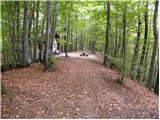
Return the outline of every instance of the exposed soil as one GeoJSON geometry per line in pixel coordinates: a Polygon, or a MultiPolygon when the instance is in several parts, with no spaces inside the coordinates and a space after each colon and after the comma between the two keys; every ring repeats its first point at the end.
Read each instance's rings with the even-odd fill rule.
{"type": "Polygon", "coordinates": [[[117,72],[110,69],[104,67],[101,61],[68,57],[68,58],[61,57],[59,60],[59,66],[57,70],[53,72],[44,72],[44,68],[43,65],[37,63],[27,68],[11,70],[6,72],[2,73],[2,83],[8,87],[9,91],[8,95],[2,95],[2,118],[53,118],[51,119],[58,118],[113,118],[158,118],[159,116],[159,104],[158,106],[159,101],[158,96],[151,92],[147,89],[138,84],[136,81],[128,80],[122,85],[116,82],[119,76],[117,72]]]}

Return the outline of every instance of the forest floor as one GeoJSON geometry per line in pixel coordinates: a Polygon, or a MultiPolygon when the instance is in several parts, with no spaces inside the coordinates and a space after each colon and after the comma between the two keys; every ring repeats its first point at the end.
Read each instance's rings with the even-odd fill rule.
{"type": "Polygon", "coordinates": [[[107,118],[149,118],[159,118],[159,100],[157,95],[140,85],[135,81],[130,80],[126,78],[126,82],[122,85],[116,82],[119,76],[119,73],[111,69],[103,67],[101,59],[87,59],[70,57],[66,58],[61,56],[58,61],[59,66],[57,70],[53,72],[44,72],[44,66],[38,63],[34,64],[27,68],[11,70],[9,71],[3,72],[1,76],[2,82],[7,87],[9,91],[7,95],[2,95],[2,118],[107,118]]]}

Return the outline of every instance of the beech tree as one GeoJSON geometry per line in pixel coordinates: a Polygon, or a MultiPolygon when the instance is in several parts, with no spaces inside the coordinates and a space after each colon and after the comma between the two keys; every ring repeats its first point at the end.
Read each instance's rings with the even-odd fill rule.
{"type": "Polygon", "coordinates": [[[109,53],[108,55],[109,51],[109,35],[110,21],[110,3],[108,0],[107,5],[107,13],[106,11],[107,15],[107,19],[106,32],[106,37],[105,46],[104,59],[103,64],[106,66],[108,66],[107,62],[108,64],[109,62],[109,53]]]}
{"type": "Polygon", "coordinates": [[[158,47],[158,43],[159,37],[157,27],[157,21],[158,9],[159,1],[157,1],[159,0],[155,1],[155,7],[153,19],[153,29],[154,39],[154,43],[152,53],[151,62],[149,72],[148,82],[147,83],[148,87],[152,86],[151,85],[151,83],[153,79],[152,80],[153,76],[153,73],[155,61],[157,51],[158,47]]]}
{"type": "Polygon", "coordinates": [[[144,17],[145,25],[144,41],[142,51],[140,62],[138,72],[137,78],[141,79],[143,78],[140,78],[141,76],[142,71],[143,73],[142,67],[143,69],[144,62],[146,51],[147,44],[148,32],[148,2],[147,0],[145,7],[146,8],[144,17]]]}
{"type": "Polygon", "coordinates": [[[128,3],[123,3],[125,4],[124,7],[123,20],[123,45],[122,49],[123,47],[122,51],[123,63],[122,64],[123,66],[122,71],[122,75],[121,82],[123,82],[124,78],[125,71],[126,61],[126,4],[128,3]]]}
{"type": "Polygon", "coordinates": [[[26,66],[30,63],[29,59],[29,55],[28,50],[29,52],[28,47],[28,26],[29,28],[28,19],[28,1],[24,1],[24,16],[23,29],[24,33],[23,31],[23,40],[22,49],[23,55],[22,53],[23,61],[24,66],[26,66]]]}
{"type": "Polygon", "coordinates": [[[132,77],[133,75],[133,79],[136,79],[137,75],[137,73],[136,73],[138,69],[138,63],[139,49],[139,45],[140,43],[139,42],[141,34],[141,25],[142,21],[141,23],[141,17],[139,12],[138,18],[138,22],[137,35],[135,46],[134,50],[133,63],[131,67],[132,73],[133,71],[132,77]]]}
{"type": "Polygon", "coordinates": [[[47,18],[46,31],[46,36],[45,49],[45,66],[47,67],[48,62],[49,50],[49,33],[50,19],[50,1],[48,1],[46,2],[47,8],[46,6],[47,10],[47,18]]]}

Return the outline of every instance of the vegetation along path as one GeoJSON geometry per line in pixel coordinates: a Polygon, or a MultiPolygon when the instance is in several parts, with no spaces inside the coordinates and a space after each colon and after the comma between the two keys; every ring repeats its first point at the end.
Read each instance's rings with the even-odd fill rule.
{"type": "Polygon", "coordinates": [[[119,76],[117,72],[103,66],[102,61],[98,60],[69,57],[67,58],[63,57],[58,58],[59,66],[57,70],[53,72],[44,73],[44,68],[40,63],[32,64],[29,68],[18,69],[7,71],[2,74],[2,82],[6,85],[9,90],[8,94],[2,96],[2,118],[158,118],[158,96],[152,92],[138,84],[136,81],[128,80],[122,85],[116,82],[118,77],[119,76]]]}

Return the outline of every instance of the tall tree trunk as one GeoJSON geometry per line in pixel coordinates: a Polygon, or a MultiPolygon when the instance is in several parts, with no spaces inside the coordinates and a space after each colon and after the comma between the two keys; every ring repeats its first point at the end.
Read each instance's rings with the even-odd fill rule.
{"type": "Polygon", "coordinates": [[[93,40],[92,43],[92,53],[95,54],[96,41],[97,40],[93,40]]]}
{"type": "Polygon", "coordinates": [[[66,42],[64,45],[65,53],[65,57],[68,57],[68,41],[66,36],[65,34],[64,39],[66,42]]]}
{"type": "Polygon", "coordinates": [[[110,41],[110,50],[109,48],[110,53],[109,53],[112,57],[114,54],[114,43],[112,35],[112,28],[110,24],[110,27],[109,37],[110,41]]]}
{"type": "Polygon", "coordinates": [[[144,61],[146,50],[147,45],[148,31],[148,2],[146,2],[146,4],[145,9],[146,7],[145,13],[145,17],[144,15],[145,19],[145,27],[144,40],[142,52],[139,66],[138,70],[137,79],[141,79],[139,80],[143,79],[141,78],[142,74],[141,76],[142,72],[142,68],[144,67],[143,64],[144,66],[144,61]]]}
{"type": "Polygon", "coordinates": [[[159,51],[158,51],[156,56],[156,60],[154,66],[154,73],[153,71],[154,75],[153,73],[153,79],[151,84],[151,88],[152,86],[154,89],[155,86],[157,77],[159,65],[159,51]]]}
{"type": "Polygon", "coordinates": [[[32,52],[31,39],[30,40],[32,29],[32,25],[34,17],[35,3],[33,0],[33,4],[31,12],[30,10],[30,15],[29,26],[29,30],[28,37],[29,41],[30,53],[31,61],[32,59],[32,52]]]}
{"type": "Polygon", "coordinates": [[[20,22],[19,18],[20,20],[19,16],[20,12],[19,4],[19,1],[16,1],[17,7],[17,13],[16,18],[17,22],[16,20],[17,24],[17,58],[19,62],[21,60],[20,47],[20,39],[19,41],[20,37],[20,31],[19,33],[20,29],[19,31],[20,27],[19,20],[20,22]]]}
{"type": "Polygon", "coordinates": [[[78,15],[76,15],[76,51],[78,51],[78,26],[77,28],[78,24],[78,15]]]}
{"type": "Polygon", "coordinates": [[[2,56],[1,61],[3,65],[7,63],[7,61],[6,56],[7,58],[6,54],[7,54],[5,42],[5,38],[3,34],[2,35],[2,48],[1,53],[2,51],[2,56]]]}
{"type": "Polygon", "coordinates": [[[138,64],[139,50],[139,42],[141,34],[141,29],[140,31],[141,26],[141,22],[140,15],[138,17],[138,25],[137,34],[137,38],[134,50],[133,63],[131,67],[132,75],[132,79],[136,79],[137,74],[138,64]]]}
{"type": "Polygon", "coordinates": [[[156,28],[157,24],[157,18],[159,1],[157,1],[159,0],[155,1],[155,7],[153,21],[153,29],[154,39],[154,43],[153,48],[151,61],[149,73],[148,79],[147,86],[150,87],[152,82],[153,74],[154,67],[156,55],[158,46],[158,41],[159,37],[157,27],[156,28]]]}
{"type": "Polygon", "coordinates": [[[13,27],[12,38],[13,52],[14,58],[14,62],[18,61],[17,60],[16,53],[16,42],[17,44],[16,39],[16,34],[15,29],[16,23],[16,19],[14,19],[15,16],[16,18],[16,6],[17,8],[16,3],[14,0],[14,16],[12,19],[13,27]]]}
{"type": "Polygon", "coordinates": [[[118,42],[117,55],[119,53],[122,42],[121,36],[122,30],[120,28],[118,36],[119,39],[118,42]]]}
{"type": "Polygon", "coordinates": [[[118,32],[118,16],[116,14],[116,16],[115,20],[116,18],[115,23],[115,35],[116,33],[115,38],[115,42],[114,55],[117,56],[117,46],[118,40],[117,42],[118,32]]]}
{"type": "Polygon", "coordinates": [[[71,32],[71,51],[73,51],[73,27],[72,25],[71,32]]]}
{"type": "Polygon", "coordinates": [[[58,16],[58,1],[54,1],[54,13],[53,26],[53,32],[50,34],[52,35],[51,40],[50,49],[50,53],[52,53],[53,45],[55,38],[56,31],[58,19],[57,20],[58,16]]]}
{"type": "Polygon", "coordinates": [[[26,66],[28,65],[30,61],[29,62],[28,53],[28,1],[24,1],[24,14],[23,29],[23,42],[22,47],[23,55],[22,53],[23,61],[23,65],[26,66]]]}
{"type": "Polygon", "coordinates": [[[107,5],[107,13],[106,11],[107,15],[107,22],[106,31],[106,35],[105,48],[104,57],[104,61],[103,62],[104,66],[108,67],[109,66],[108,62],[109,64],[109,55],[108,57],[109,53],[108,55],[109,51],[109,36],[110,22],[110,3],[108,0],[107,5]]]}
{"type": "Polygon", "coordinates": [[[76,50],[77,52],[78,50],[78,36],[77,27],[76,29],[76,48],[75,46],[76,50]]]}
{"type": "Polygon", "coordinates": [[[148,76],[147,71],[148,73],[148,63],[149,59],[148,61],[149,56],[148,58],[149,54],[149,44],[150,46],[149,42],[150,38],[151,26],[151,20],[150,22],[149,33],[147,43],[147,49],[146,47],[147,51],[146,49],[145,59],[144,68],[144,72],[143,83],[145,81],[146,82],[148,76]]]}
{"type": "Polygon", "coordinates": [[[45,54],[44,52],[45,56],[45,65],[47,68],[48,63],[49,49],[49,33],[50,19],[50,1],[48,1],[46,2],[47,6],[47,19],[46,32],[46,39],[45,50],[45,54]]]}
{"type": "Polygon", "coordinates": [[[70,2],[70,8],[68,12],[67,23],[67,38],[66,45],[65,49],[66,47],[65,53],[66,51],[66,57],[68,57],[68,53],[67,55],[68,51],[69,43],[70,36],[69,38],[70,30],[70,16],[71,8],[72,4],[70,2]]]}
{"type": "Polygon", "coordinates": [[[38,34],[38,26],[39,12],[39,7],[40,1],[37,1],[36,8],[36,39],[34,39],[34,52],[33,59],[35,60],[36,59],[37,51],[37,42],[39,37],[38,34]]]}
{"type": "Polygon", "coordinates": [[[40,45],[39,58],[39,59],[42,64],[43,58],[43,39],[45,39],[43,33],[45,22],[46,14],[44,12],[44,15],[42,25],[41,34],[40,45]]]}
{"type": "Polygon", "coordinates": [[[123,64],[122,73],[122,77],[120,82],[123,82],[124,78],[125,71],[126,61],[126,2],[125,5],[123,16],[123,49],[122,53],[123,61],[122,66],[123,64]]]}
{"type": "Polygon", "coordinates": [[[68,47],[69,43],[68,45],[69,41],[69,16],[67,19],[67,29],[66,33],[67,31],[67,36],[65,36],[66,43],[65,46],[65,56],[68,57],[68,49],[69,45],[68,47]]]}

